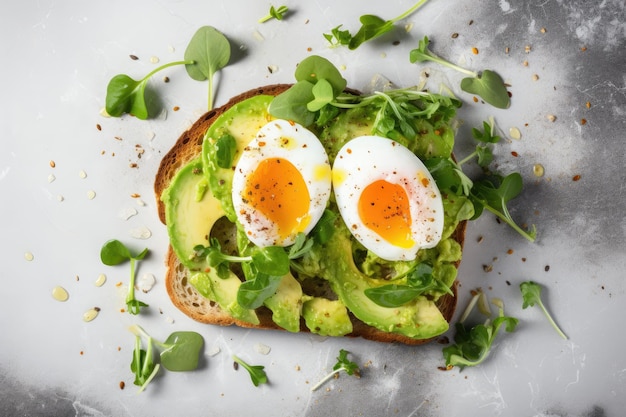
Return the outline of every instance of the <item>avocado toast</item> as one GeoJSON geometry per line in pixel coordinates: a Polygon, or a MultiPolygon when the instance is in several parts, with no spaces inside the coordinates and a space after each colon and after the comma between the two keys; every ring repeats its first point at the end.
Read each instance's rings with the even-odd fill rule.
{"type": "MultiPolygon", "coordinates": [[[[211,250],[216,249],[231,256],[250,255],[255,245],[248,240],[234,213],[231,196],[235,160],[263,126],[277,117],[269,113],[274,98],[290,90],[293,85],[282,84],[257,88],[235,97],[223,106],[207,113],[182,135],[161,162],[155,182],[159,216],[168,229],[170,245],[166,261],[167,266],[166,287],[172,302],[189,317],[204,323],[266,329],[281,329],[293,332],[307,331],[326,336],[350,336],[385,342],[420,344],[446,332],[456,305],[456,273],[461,257],[466,221],[473,213],[462,197],[443,194],[445,213],[443,236],[435,247],[419,250],[416,260],[391,262],[380,258],[357,242],[339,214],[335,200],[331,197],[323,216],[306,238],[310,241],[302,255],[290,261],[289,272],[274,284],[257,287],[257,292],[269,291],[260,304],[242,303],[241,290],[243,283],[254,280],[254,271],[245,264],[230,263],[228,269],[209,262],[211,250]],[[409,280],[421,281],[422,291],[391,307],[365,294],[379,288],[407,289],[409,280]],[[218,142],[227,134],[236,144],[231,166],[216,163],[220,152],[218,142]]],[[[454,113],[452,104],[441,111],[419,111],[410,129],[390,128],[386,136],[401,143],[411,140],[416,144],[411,149],[421,158],[435,161],[451,157],[454,133],[451,123],[454,113]],[[414,137],[406,138],[411,130],[414,137]]],[[[332,162],[340,147],[357,136],[381,134],[376,124],[380,122],[381,100],[371,104],[333,112],[325,121],[307,126],[319,137],[332,162]]],[[[405,102],[416,108],[424,104],[413,98],[405,102]]],[[[347,96],[358,97],[358,93],[346,90],[347,96]]]]}

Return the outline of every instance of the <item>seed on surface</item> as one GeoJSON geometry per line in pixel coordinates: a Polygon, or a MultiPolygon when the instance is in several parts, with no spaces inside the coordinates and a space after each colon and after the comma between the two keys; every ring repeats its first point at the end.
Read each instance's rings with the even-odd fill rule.
{"type": "Polygon", "coordinates": [[[533,164],[533,174],[537,177],[542,177],[544,174],[544,169],[543,165],[539,164],[535,164],[534,166],[533,164]]]}

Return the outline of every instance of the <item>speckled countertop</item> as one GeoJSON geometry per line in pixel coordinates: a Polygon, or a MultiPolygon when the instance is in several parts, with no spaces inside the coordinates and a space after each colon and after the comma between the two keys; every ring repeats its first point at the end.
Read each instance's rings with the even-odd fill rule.
{"type": "Polygon", "coordinates": [[[354,31],[360,15],[369,13],[390,19],[412,6],[412,1],[312,2],[284,1],[292,9],[286,20],[256,23],[271,4],[257,1],[27,1],[2,4],[0,18],[3,94],[0,129],[0,246],[2,253],[0,320],[0,416],[228,416],[253,415],[450,416],[458,415],[619,417],[626,406],[626,360],[620,349],[626,340],[620,321],[626,313],[624,274],[626,261],[626,9],[622,0],[584,1],[431,1],[397,26],[397,30],[355,51],[329,47],[321,34],[341,24],[354,31]],[[151,184],[160,159],[179,135],[206,110],[206,88],[175,69],[167,72],[170,83],[153,82],[166,111],[152,121],[101,117],[107,81],[118,72],[140,77],[160,63],[181,59],[190,36],[202,25],[212,25],[224,32],[235,46],[232,63],[218,75],[217,105],[236,94],[261,85],[292,81],[294,65],[309,54],[324,55],[340,68],[351,87],[364,90],[377,73],[399,86],[416,85],[428,71],[428,86],[435,91],[447,84],[465,103],[459,112],[458,155],[469,151],[462,138],[486,118],[493,117],[505,140],[497,146],[496,158],[500,171],[521,171],[527,186],[512,206],[512,216],[538,226],[538,240],[531,244],[487,215],[470,225],[460,272],[459,307],[467,305],[473,287],[504,300],[507,313],[521,320],[515,333],[500,335],[488,360],[479,367],[444,371],[440,343],[419,347],[204,326],[189,320],[170,303],[162,283],[167,234],[157,218],[151,184]],[[129,367],[134,340],[126,327],[137,322],[159,338],[175,330],[196,330],[204,336],[207,346],[200,370],[192,373],[167,373],[138,396],[129,367]],[[458,89],[459,75],[434,64],[409,64],[408,53],[427,34],[437,53],[474,70],[494,68],[510,86],[512,106],[504,111],[474,101],[458,89]],[[126,269],[104,267],[97,256],[102,242],[113,237],[151,248],[151,257],[141,264],[139,275],[153,274],[157,285],[144,296],[154,312],[138,317],[120,313],[125,292],[115,284],[126,280],[126,269]],[[570,339],[561,340],[536,308],[522,310],[518,284],[530,278],[544,285],[546,304],[570,339]],[[361,380],[343,376],[313,394],[309,387],[333,366],[340,348],[349,350],[363,369],[361,380]],[[255,389],[242,371],[233,371],[230,353],[266,367],[271,383],[255,389]],[[53,287],[62,285],[70,295],[65,303],[52,298],[53,287]],[[101,310],[96,320],[84,323],[82,314],[96,306],[101,310]],[[543,177],[532,173],[538,163],[544,168],[543,177]],[[103,286],[94,285],[102,273],[108,277],[103,286]],[[517,128],[521,138],[510,137],[517,128]]]}

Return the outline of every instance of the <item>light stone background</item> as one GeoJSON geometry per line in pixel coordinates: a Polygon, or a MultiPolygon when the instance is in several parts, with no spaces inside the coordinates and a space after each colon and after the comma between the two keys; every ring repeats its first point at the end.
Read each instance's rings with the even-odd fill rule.
{"type": "Polygon", "coordinates": [[[338,25],[356,31],[359,14],[373,13],[388,19],[411,7],[412,1],[312,2],[284,1],[293,10],[284,22],[255,23],[270,6],[260,1],[26,1],[0,5],[3,100],[0,105],[0,220],[2,259],[0,315],[0,416],[231,416],[250,415],[451,416],[458,415],[591,417],[622,416],[626,400],[626,360],[623,353],[625,238],[626,12],[623,0],[455,1],[431,0],[390,34],[355,51],[328,48],[321,34],[338,25]],[[352,340],[208,327],[193,323],[176,310],[167,299],[162,282],[167,236],[156,216],[151,183],[159,161],[179,134],[206,110],[206,84],[191,81],[180,68],[167,70],[152,83],[167,110],[154,121],[102,118],[106,82],[118,72],[139,78],[155,67],[152,56],[164,63],[182,58],[188,40],[198,27],[209,24],[223,31],[234,43],[233,63],[218,75],[217,105],[236,94],[259,85],[292,81],[296,63],[312,53],[323,55],[342,68],[350,86],[364,91],[377,73],[400,86],[417,85],[428,71],[428,87],[435,91],[447,84],[465,103],[459,114],[458,156],[467,154],[469,129],[492,116],[505,139],[496,149],[499,170],[522,172],[526,185],[523,195],[511,205],[514,218],[538,226],[538,242],[530,244],[487,215],[470,225],[461,273],[460,309],[467,303],[470,289],[478,287],[505,301],[507,313],[521,319],[516,333],[500,335],[487,362],[475,369],[442,371],[441,345],[406,347],[352,340]],[[134,340],[126,327],[138,322],[159,339],[178,329],[201,331],[208,345],[201,369],[193,373],[163,374],[138,396],[128,367],[134,340]],[[436,53],[475,70],[491,68],[503,75],[513,95],[511,109],[496,110],[457,90],[461,75],[432,64],[410,65],[407,54],[427,34],[436,53]],[[101,244],[112,237],[152,250],[137,274],[154,274],[158,285],[142,298],[152,306],[150,315],[137,318],[121,314],[127,269],[103,267],[98,256],[101,244]],[[546,305],[570,338],[560,340],[537,308],[522,310],[518,284],[530,278],[544,284],[546,305]],[[333,366],[340,348],[348,349],[364,370],[361,380],[343,376],[313,394],[309,387],[333,366]],[[230,353],[266,367],[271,384],[254,388],[243,370],[232,370],[230,353]],[[58,303],[50,294],[60,284],[71,293],[68,302],[58,303]],[[82,321],[83,313],[97,305],[101,314],[89,324],[82,321]],[[543,178],[532,175],[535,163],[546,168],[543,178]],[[102,288],[93,284],[101,272],[109,278],[102,288]],[[510,127],[522,131],[519,141],[509,137],[510,127]],[[258,343],[271,348],[268,354],[259,353],[258,343]],[[164,74],[171,78],[169,85],[159,82],[164,74]],[[132,237],[150,231],[148,240],[132,237]],[[138,159],[135,144],[146,150],[138,159]]]}

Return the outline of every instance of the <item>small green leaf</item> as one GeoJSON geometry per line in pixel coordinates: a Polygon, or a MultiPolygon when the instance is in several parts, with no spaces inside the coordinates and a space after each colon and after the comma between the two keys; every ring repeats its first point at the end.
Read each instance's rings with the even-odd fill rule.
{"type": "Polygon", "coordinates": [[[203,347],[204,341],[201,335],[195,332],[185,331],[179,331],[171,334],[162,345],[168,346],[160,355],[161,363],[167,370],[174,371],[190,371],[198,368],[199,355],[203,347]]]}
{"type": "Polygon", "coordinates": [[[283,276],[289,273],[289,258],[283,247],[277,246],[270,246],[261,248],[257,247],[251,254],[252,262],[259,272],[269,275],[283,276]]]}
{"type": "Polygon", "coordinates": [[[234,137],[229,134],[225,134],[218,139],[215,144],[216,150],[216,161],[217,165],[221,168],[228,169],[232,168],[234,158],[237,148],[237,143],[234,137]]]}
{"type": "Polygon", "coordinates": [[[290,120],[300,124],[306,127],[312,125],[315,120],[315,114],[307,109],[307,105],[315,98],[312,91],[313,87],[313,83],[303,80],[297,82],[284,92],[275,97],[271,102],[269,106],[269,113],[274,117],[286,120],[290,120]]]}
{"type": "Polygon", "coordinates": [[[362,25],[356,34],[351,38],[349,45],[349,49],[354,50],[358,48],[361,44],[380,36],[392,30],[394,26],[394,21],[386,21],[378,16],[370,15],[364,15],[359,18],[362,25]]]}
{"type": "Polygon", "coordinates": [[[113,117],[118,117],[126,113],[131,114],[140,119],[144,120],[148,118],[148,111],[144,97],[147,80],[143,80],[137,81],[124,74],[120,74],[113,77],[107,86],[107,91],[105,103],[105,107],[107,114],[113,117]]]}
{"type": "Polygon", "coordinates": [[[325,79],[319,79],[317,83],[312,87],[312,92],[314,96],[314,100],[310,101],[307,105],[307,109],[312,112],[318,111],[319,110],[326,105],[332,102],[334,98],[333,89],[332,85],[325,79]]]}
{"type": "Polygon", "coordinates": [[[187,72],[192,79],[200,81],[208,80],[209,89],[208,96],[208,106],[209,110],[213,108],[213,80],[214,74],[229,63],[231,52],[230,42],[223,34],[213,27],[209,26],[204,26],[198,29],[190,41],[184,55],[186,61],[194,62],[185,65],[187,72]]]}
{"type": "Polygon", "coordinates": [[[489,70],[485,70],[476,77],[470,77],[464,78],[461,82],[461,89],[466,92],[471,94],[475,94],[482,98],[483,100],[497,108],[505,109],[509,107],[510,103],[510,98],[503,80],[497,73],[489,70]]]}
{"type": "Polygon", "coordinates": [[[377,287],[367,288],[364,292],[367,297],[375,303],[383,307],[392,308],[401,306],[411,301],[421,294],[422,291],[407,285],[390,284],[377,287]]]}
{"type": "Polygon", "coordinates": [[[258,365],[251,365],[247,363],[238,357],[233,354],[233,360],[240,365],[244,367],[248,372],[250,376],[251,380],[254,385],[258,387],[260,384],[264,384],[268,382],[268,379],[265,371],[264,370],[264,366],[258,365]]]}
{"type": "Polygon", "coordinates": [[[101,249],[100,255],[102,263],[109,266],[119,265],[120,264],[131,259],[131,255],[129,250],[123,243],[118,240],[113,239],[106,242],[101,249]]]}
{"type": "Polygon", "coordinates": [[[328,81],[332,85],[335,96],[343,92],[347,86],[347,82],[342,76],[338,69],[327,59],[316,55],[313,55],[306,58],[300,62],[295,71],[295,77],[297,81],[307,81],[315,85],[319,80],[324,79],[328,81]]]}
{"type": "Polygon", "coordinates": [[[242,307],[248,309],[255,309],[263,305],[266,299],[275,294],[282,279],[282,276],[272,276],[261,273],[258,273],[254,279],[243,282],[240,286],[237,293],[237,303],[242,307]]]}

